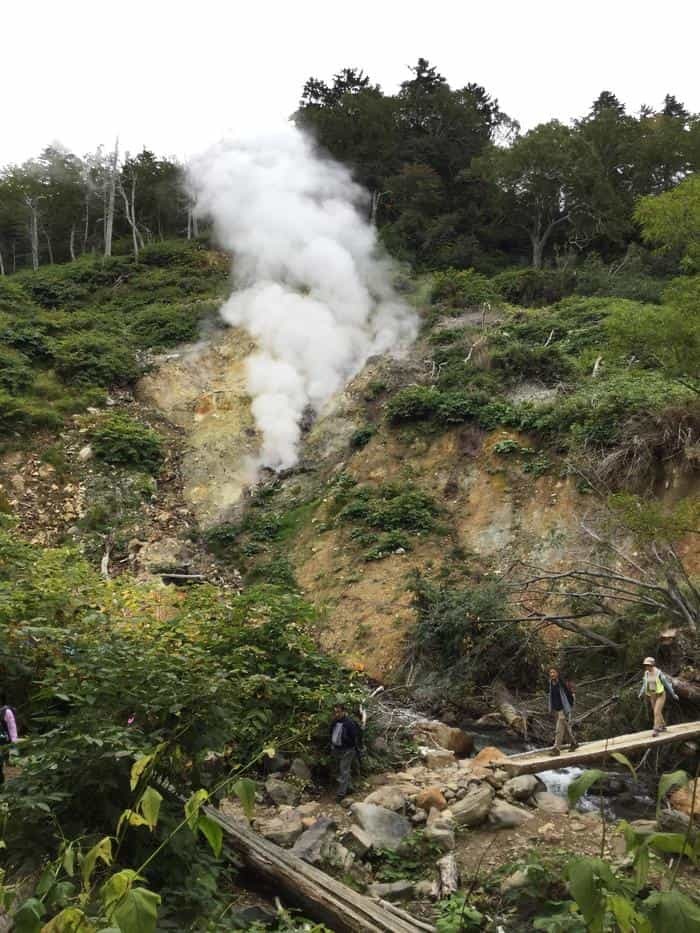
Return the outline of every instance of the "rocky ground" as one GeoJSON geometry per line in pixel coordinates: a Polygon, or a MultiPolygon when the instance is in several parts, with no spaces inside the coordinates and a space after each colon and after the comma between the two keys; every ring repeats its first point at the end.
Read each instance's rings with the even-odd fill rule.
{"type": "MultiPolygon", "coordinates": [[[[447,893],[444,886],[450,872],[461,880],[461,888],[487,885],[500,896],[528,883],[527,863],[533,855],[562,864],[573,855],[601,855],[620,868],[627,864],[623,837],[602,821],[599,812],[570,811],[566,798],[550,793],[535,774],[510,778],[499,764],[506,755],[496,747],[486,747],[472,757],[465,757],[470,737],[460,730],[432,722],[413,724],[420,751],[420,760],[401,771],[377,773],[359,781],[352,795],[340,803],[314,786],[309,766],[300,759],[285,763],[284,769],[269,775],[260,791],[252,825],[261,835],[373,897],[406,903],[417,916],[432,917],[435,902],[447,893]],[[437,745],[438,738],[451,748],[437,745]]],[[[245,820],[239,800],[227,798],[221,805],[228,817],[245,820]]],[[[658,827],[655,820],[638,820],[633,823],[638,829],[652,832],[658,827]]],[[[697,883],[695,870],[688,868],[685,880],[690,885],[697,883]]],[[[668,816],[678,816],[670,810],[662,826],[670,828],[668,816]]]]}

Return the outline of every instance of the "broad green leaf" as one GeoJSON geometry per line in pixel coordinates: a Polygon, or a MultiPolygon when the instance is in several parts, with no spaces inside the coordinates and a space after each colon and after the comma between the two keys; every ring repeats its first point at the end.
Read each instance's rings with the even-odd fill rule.
{"type": "Polygon", "coordinates": [[[255,782],[247,778],[241,778],[234,784],[232,789],[234,794],[238,797],[242,804],[245,815],[248,820],[252,819],[254,814],[256,787],[255,782]]]}
{"type": "Polygon", "coordinates": [[[117,825],[117,833],[119,834],[125,822],[126,824],[133,826],[148,826],[150,825],[147,819],[135,811],[128,808],[127,810],[123,811],[117,825]]]}
{"type": "Polygon", "coordinates": [[[676,889],[666,892],[655,892],[644,901],[653,929],[665,933],[700,933],[700,906],[693,900],[676,889]]]}
{"type": "Polygon", "coordinates": [[[689,782],[690,776],[683,770],[679,770],[671,773],[666,773],[662,775],[659,782],[657,798],[657,810],[666,796],[673,789],[684,786],[689,782]]]}
{"type": "Polygon", "coordinates": [[[584,772],[569,785],[567,793],[569,804],[573,808],[589,789],[597,781],[604,776],[604,772],[597,769],[593,769],[584,772]]]}
{"type": "Polygon", "coordinates": [[[141,813],[146,820],[150,828],[154,829],[158,821],[159,813],[163,797],[156,789],[151,786],[147,786],[140,800],[139,807],[141,813]]]}
{"type": "Polygon", "coordinates": [[[122,933],[155,933],[158,907],[161,900],[160,896],[153,892],[144,888],[131,888],[123,899],[118,905],[114,911],[113,917],[122,933]]]}
{"type": "Polygon", "coordinates": [[[263,750],[263,755],[269,758],[274,758],[276,754],[276,748],[273,746],[266,746],[263,750]]]}
{"type": "Polygon", "coordinates": [[[620,752],[612,752],[611,757],[616,761],[626,767],[630,772],[633,779],[637,780],[637,774],[636,769],[627,756],[620,752]]]}
{"type": "Polygon", "coordinates": [[[578,905],[591,933],[602,933],[606,907],[606,901],[601,889],[601,880],[610,885],[615,885],[615,880],[608,866],[600,859],[582,857],[571,859],[567,867],[567,872],[571,894],[578,905]]]}
{"type": "Polygon", "coordinates": [[[102,861],[107,865],[111,864],[112,858],[112,842],[111,837],[105,837],[83,856],[81,868],[81,874],[84,888],[88,889],[90,880],[95,868],[98,859],[102,861]]]}
{"type": "Polygon", "coordinates": [[[649,920],[636,910],[633,901],[621,894],[612,894],[607,896],[607,906],[614,916],[621,933],[652,933],[652,928],[649,920]]]}
{"type": "Polygon", "coordinates": [[[34,893],[41,898],[46,894],[56,881],[56,876],[53,868],[50,864],[43,872],[38,881],[34,890],[34,893]]]}
{"type": "Polygon", "coordinates": [[[24,902],[15,913],[13,918],[14,922],[13,929],[15,933],[39,933],[43,924],[41,918],[45,911],[42,901],[35,897],[31,897],[24,902]]]}
{"type": "Polygon", "coordinates": [[[93,933],[97,928],[91,923],[83,912],[77,908],[73,907],[66,908],[41,928],[41,933],[93,933]]]}
{"type": "Polygon", "coordinates": [[[106,913],[110,916],[113,909],[118,902],[128,891],[135,880],[139,880],[140,876],[134,871],[129,869],[125,869],[110,876],[100,890],[100,896],[105,907],[106,913]]]}
{"type": "Polygon", "coordinates": [[[145,755],[137,759],[132,766],[130,776],[130,786],[132,791],[135,789],[146,767],[153,761],[155,756],[153,753],[149,755],[145,755]]]}
{"type": "Polygon", "coordinates": [[[221,826],[214,820],[205,814],[201,814],[198,819],[197,826],[209,843],[215,857],[219,858],[221,852],[223,840],[223,831],[221,826]]]}
{"type": "Polygon", "coordinates": [[[75,851],[71,842],[66,848],[63,854],[62,861],[62,866],[64,870],[69,877],[73,877],[75,872],[75,851]]]}
{"type": "Polygon", "coordinates": [[[683,854],[689,857],[694,863],[696,860],[696,854],[692,845],[686,841],[684,834],[678,833],[667,832],[665,833],[655,833],[650,835],[647,840],[648,846],[662,852],[679,854],[683,854]]]}
{"type": "Polygon", "coordinates": [[[644,840],[634,859],[635,884],[638,891],[647,884],[650,864],[649,852],[647,840],[644,840]]]}
{"type": "Polygon", "coordinates": [[[184,810],[189,828],[196,833],[197,822],[201,806],[205,803],[209,796],[207,791],[203,789],[199,789],[191,795],[189,799],[185,802],[184,810]]]}

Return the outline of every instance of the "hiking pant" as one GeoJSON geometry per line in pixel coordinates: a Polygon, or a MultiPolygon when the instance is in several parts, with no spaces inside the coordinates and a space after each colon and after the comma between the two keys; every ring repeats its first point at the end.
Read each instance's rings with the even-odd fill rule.
{"type": "Polygon", "coordinates": [[[336,759],[338,770],[338,785],[337,796],[344,797],[352,787],[352,778],[351,773],[353,764],[357,757],[357,750],[354,748],[348,748],[332,749],[332,755],[336,759]]]}
{"type": "Polygon", "coordinates": [[[560,750],[567,736],[570,744],[575,744],[575,739],[572,730],[569,718],[563,710],[559,710],[556,714],[556,722],[554,747],[560,750]]]}
{"type": "Polygon", "coordinates": [[[665,721],[663,715],[663,710],[666,700],[666,690],[658,694],[648,694],[648,696],[653,716],[653,726],[654,730],[661,730],[665,729],[665,721]]]}

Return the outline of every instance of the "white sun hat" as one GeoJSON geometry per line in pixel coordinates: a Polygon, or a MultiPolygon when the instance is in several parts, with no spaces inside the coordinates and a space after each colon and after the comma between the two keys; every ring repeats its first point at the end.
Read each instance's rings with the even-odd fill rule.
{"type": "Polygon", "coordinates": [[[656,663],[654,658],[652,657],[646,657],[643,662],[643,666],[652,665],[650,666],[655,666],[656,663]]]}

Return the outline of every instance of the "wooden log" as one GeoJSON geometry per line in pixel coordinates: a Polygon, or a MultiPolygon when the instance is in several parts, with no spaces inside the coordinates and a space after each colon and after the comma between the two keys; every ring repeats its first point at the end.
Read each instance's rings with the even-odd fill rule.
{"type": "Polygon", "coordinates": [[[680,698],[689,702],[700,704],[700,683],[690,681],[674,677],[670,678],[675,691],[680,698]]]}
{"type": "Polygon", "coordinates": [[[433,894],[438,899],[448,898],[458,890],[459,880],[459,873],[456,858],[454,853],[449,853],[437,861],[438,877],[433,888],[433,894]]]}
{"type": "Polygon", "coordinates": [[[405,919],[394,910],[390,912],[379,902],[358,893],[237,822],[226,817],[213,807],[205,807],[206,813],[221,826],[227,844],[240,856],[246,867],[274,887],[286,900],[302,909],[306,915],[325,924],[338,933],[420,933],[434,929],[421,922],[405,919]]]}
{"type": "Polygon", "coordinates": [[[505,721],[509,728],[521,735],[525,735],[527,728],[527,722],[526,718],[516,707],[512,696],[505,685],[500,681],[494,682],[494,697],[499,713],[505,721]]]}

